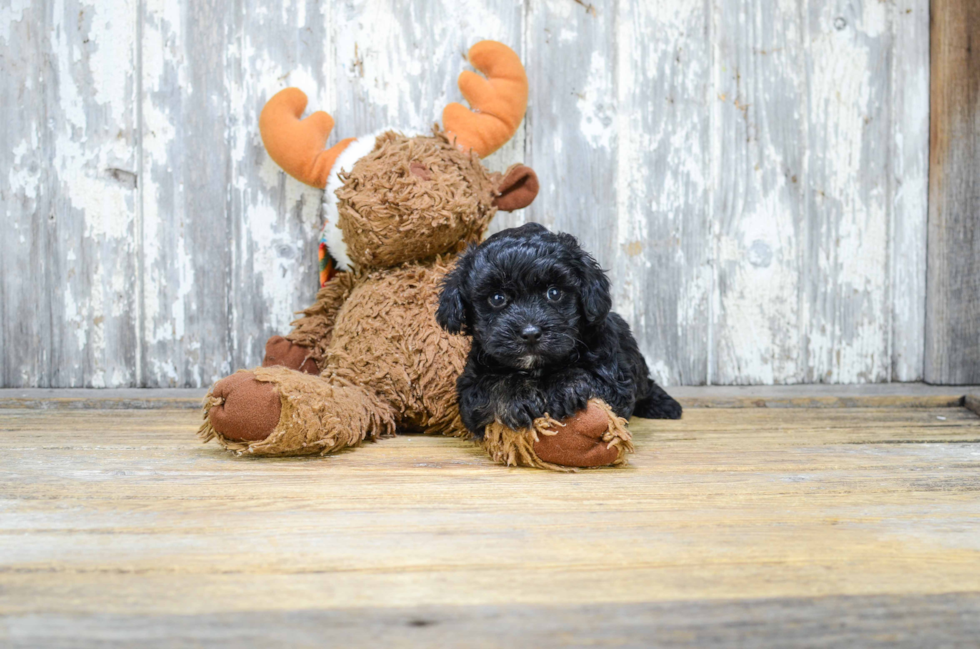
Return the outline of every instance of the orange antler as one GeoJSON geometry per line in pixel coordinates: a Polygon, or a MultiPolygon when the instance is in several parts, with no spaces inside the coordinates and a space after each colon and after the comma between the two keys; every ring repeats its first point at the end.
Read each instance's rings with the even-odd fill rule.
{"type": "Polygon", "coordinates": [[[344,139],[326,151],[324,147],[334,125],[334,119],[326,112],[318,111],[303,120],[299,120],[307,104],[307,96],[297,88],[286,88],[275,95],[267,102],[261,113],[259,126],[264,145],[270,156],[282,169],[295,178],[314,187],[325,188],[330,172],[337,157],[354,138],[344,139]]]}
{"type": "Polygon", "coordinates": [[[443,110],[443,125],[448,135],[463,149],[472,149],[481,157],[486,157],[498,149],[514,135],[525,113],[528,95],[528,82],[524,68],[516,54],[508,47],[496,41],[482,41],[472,46],[468,53],[468,59],[475,68],[485,74],[486,78],[469,71],[462,72],[458,79],[458,85],[464,97],[472,107],[472,111],[458,103],[451,103],[443,110]]]}

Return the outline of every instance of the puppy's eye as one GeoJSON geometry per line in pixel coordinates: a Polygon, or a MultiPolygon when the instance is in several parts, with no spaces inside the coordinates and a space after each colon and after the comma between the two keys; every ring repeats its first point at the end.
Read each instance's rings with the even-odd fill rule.
{"type": "Polygon", "coordinates": [[[491,306],[495,308],[501,308],[507,304],[508,300],[506,296],[502,294],[498,293],[491,296],[488,301],[491,306]]]}
{"type": "Polygon", "coordinates": [[[558,301],[562,298],[563,294],[561,290],[555,287],[551,287],[547,290],[546,295],[547,299],[554,302],[558,301]]]}

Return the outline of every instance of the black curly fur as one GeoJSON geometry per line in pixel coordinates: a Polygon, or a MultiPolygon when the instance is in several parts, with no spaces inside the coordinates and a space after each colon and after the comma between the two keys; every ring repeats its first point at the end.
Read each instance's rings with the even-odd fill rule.
{"type": "Polygon", "coordinates": [[[605,400],[619,417],[681,418],[682,407],[650,378],[648,367],[626,322],[612,311],[608,277],[570,234],[552,232],[534,223],[496,233],[479,246],[470,247],[461,257],[455,269],[445,279],[436,319],[446,331],[471,334],[474,342],[466,366],[457,383],[462,421],[475,436],[482,437],[486,425],[497,420],[512,428],[524,427],[546,413],[560,421],[585,408],[592,396],[605,400]]]}

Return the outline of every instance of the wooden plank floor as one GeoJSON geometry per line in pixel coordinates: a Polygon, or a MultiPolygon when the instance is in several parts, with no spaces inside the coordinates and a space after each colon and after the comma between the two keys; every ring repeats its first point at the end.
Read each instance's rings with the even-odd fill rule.
{"type": "Polygon", "coordinates": [[[199,413],[185,409],[121,410],[0,409],[0,646],[243,646],[274,643],[316,646],[598,646],[675,645],[829,646],[860,639],[860,645],[970,646],[980,634],[980,417],[964,407],[929,405],[918,407],[689,409],[681,422],[633,421],[637,452],[629,468],[561,474],[493,466],[471,443],[409,435],[325,459],[239,459],[194,439],[199,413]]]}

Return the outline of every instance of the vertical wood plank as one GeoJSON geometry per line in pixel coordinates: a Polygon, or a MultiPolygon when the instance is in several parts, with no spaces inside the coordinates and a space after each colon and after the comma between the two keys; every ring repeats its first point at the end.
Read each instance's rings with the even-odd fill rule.
{"type": "Polygon", "coordinates": [[[229,300],[233,246],[231,197],[232,153],[229,141],[230,99],[227,83],[229,30],[234,21],[233,6],[219,0],[174,3],[168,0],[144,0],[142,17],[143,151],[143,258],[142,281],[144,354],[142,384],[148,387],[202,386],[215,374],[232,370],[229,352],[232,322],[229,300]]]}
{"type": "Polygon", "coordinates": [[[980,382],[980,180],[977,163],[980,153],[980,5],[970,0],[932,0],[931,53],[932,86],[931,91],[931,132],[928,243],[928,274],[925,379],[934,383],[960,384],[980,382]]]}
{"type": "Polygon", "coordinates": [[[258,131],[258,115],[267,98],[287,84],[302,86],[316,102],[316,92],[323,92],[328,48],[324,8],[312,0],[286,3],[273,10],[262,3],[243,1],[238,3],[146,3],[144,48],[145,118],[147,129],[144,163],[150,178],[144,194],[146,259],[145,286],[147,355],[143,381],[148,385],[207,385],[236,368],[259,365],[267,336],[286,331],[295,311],[311,303],[316,290],[316,252],[321,192],[286,177],[265,154],[258,131]]]}
{"type": "Polygon", "coordinates": [[[525,61],[529,76],[533,80],[532,99],[526,119],[528,162],[537,172],[541,186],[537,199],[526,211],[527,220],[538,222],[555,231],[566,231],[578,237],[583,247],[594,255],[604,268],[611,268],[616,258],[617,223],[616,180],[617,115],[615,34],[617,9],[614,3],[591,5],[559,0],[530,3],[527,18],[527,51],[525,61]]]}
{"type": "MultiPolygon", "coordinates": [[[[609,92],[602,83],[590,85],[587,93],[582,120],[568,119],[576,113],[560,105],[575,99],[556,82],[554,127],[536,122],[531,138],[544,137],[534,154],[549,157],[553,148],[566,147],[553,156],[557,164],[570,166],[558,195],[565,204],[543,205],[541,209],[558,209],[558,223],[567,223],[582,233],[584,245],[598,253],[600,262],[612,271],[615,282],[615,308],[628,320],[657,380],[666,384],[704,384],[708,379],[710,301],[712,283],[709,211],[709,188],[712,118],[708,102],[711,80],[710,28],[707,4],[700,0],[660,1],[631,0],[619,3],[618,31],[608,37],[616,51],[615,106],[609,117],[612,134],[603,130],[607,116],[603,96],[609,92]],[[549,132],[558,132],[554,145],[546,138],[549,132]],[[599,175],[611,166],[616,176],[599,175]]],[[[564,51],[547,52],[554,65],[567,65],[566,79],[577,79],[588,69],[593,76],[605,67],[601,50],[582,62],[574,58],[589,50],[577,40],[563,43],[564,51]]],[[[555,25],[560,41],[565,27],[555,25]]]]}
{"type": "Polygon", "coordinates": [[[713,218],[716,224],[717,310],[714,322],[712,383],[729,384],[797,383],[805,378],[805,365],[801,360],[801,334],[805,325],[801,320],[801,231],[805,228],[806,208],[804,203],[806,130],[802,117],[806,96],[806,53],[803,46],[802,15],[797,4],[760,1],[717,4],[714,9],[715,87],[712,98],[717,119],[714,129],[713,218]]]}
{"type": "Polygon", "coordinates": [[[317,239],[319,235],[322,191],[297,182],[280,170],[264,151],[258,128],[259,114],[266,100],[283,87],[297,85],[309,95],[311,111],[325,108],[320,102],[331,95],[332,48],[330,38],[331,4],[310,0],[295,0],[270,9],[269,3],[258,0],[241,0],[229,43],[229,70],[226,80],[231,101],[229,144],[232,152],[231,229],[233,243],[229,299],[232,336],[228,353],[233,369],[260,365],[268,336],[287,332],[295,311],[307,307],[313,301],[318,285],[317,262],[317,239]]]}
{"type": "MultiPolygon", "coordinates": [[[[832,85],[827,87],[825,69],[847,64],[848,52],[822,32],[815,37],[802,31],[800,7],[769,2],[722,5],[716,39],[721,127],[714,132],[720,141],[714,215],[720,220],[714,381],[722,384],[814,381],[831,366],[845,374],[836,380],[916,380],[921,377],[921,355],[924,320],[925,132],[928,110],[921,101],[928,83],[924,33],[927,12],[922,0],[888,4],[886,16],[871,15],[876,41],[860,44],[879,57],[875,66],[858,70],[857,98],[868,85],[868,100],[881,106],[876,125],[859,101],[844,106],[832,85]],[[863,131],[845,133],[836,140],[821,140],[821,145],[843,147],[849,137],[857,137],[865,148],[885,131],[890,135],[881,148],[870,153],[872,163],[866,172],[859,169],[840,183],[849,191],[859,191],[863,182],[871,187],[868,200],[860,194],[843,202],[827,201],[826,191],[817,187],[818,209],[808,210],[803,201],[803,171],[809,143],[804,140],[810,130],[848,126],[842,117],[863,121],[863,131]],[[857,305],[849,287],[839,283],[846,265],[828,249],[827,227],[838,228],[851,218],[850,246],[867,239],[872,246],[887,240],[889,255],[864,268],[863,282],[871,299],[885,298],[881,311],[857,305]],[[892,352],[877,374],[868,375],[881,360],[871,355],[834,358],[820,370],[824,357],[799,346],[809,324],[800,318],[805,311],[832,317],[838,332],[822,323],[818,331],[842,342],[850,337],[892,352]],[[838,115],[811,113],[807,120],[799,119],[809,100],[808,86],[837,104],[838,115]],[[877,193],[884,193],[886,220],[861,221],[861,211],[878,210],[877,193]],[[813,267],[813,248],[800,258],[806,236],[821,254],[830,254],[830,264],[813,267]],[[854,317],[863,318],[869,330],[861,332],[854,317]],[[885,87],[888,93],[875,100],[873,93],[885,87]],[[857,221],[847,202],[858,207],[857,221]],[[891,27],[882,33],[881,20],[891,27]],[[809,75],[817,72],[814,87],[809,75]]],[[[847,16],[833,14],[834,5],[819,4],[816,17],[832,15],[834,32],[850,30],[847,16]]],[[[825,167],[835,151],[827,148],[814,160],[817,177],[826,178],[825,167]]],[[[848,353],[847,343],[824,342],[828,351],[848,353]]]]}
{"type": "Polygon", "coordinates": [[[807,0],[805,18],[808,47],[806,112],[808,156],[804,174],[806,181],[807,228],[804,237],[803,320],[806,324],[804,347],[807,360],[806,382],[849,383],[887,381],[890,373],[890,305],[888,301],[888,197],[889,113],[888,108],[891,42],[888,4],[873,0],[807,0]]]}
{"type": "Polygon", "coordinates": [[[604,268],[611,268],[616,258],[617,221],[616,152],[618,147],[615,32],[618,6],[614,3],[590,4],[550,0],[530,3],[526,17],[527,47],[525,62],[530,78],[534,80],[526,123],[528,162],[537,172],[541,185],[537,199],[526,211],[527,220],[538,222],[555,231],[565,231],[575,235],[604,268]]]}
{"type": "Polygon", "coordinates": [[[890,232],[891,381],[921,381],[924,374],[925,321],[929,157],[929,0],[898,0],[890,5],[893,39],[890,87],[891,139],[889,188],[890,232]]]}
{"type": "Polygon", "coordinates": [[[51,320],[45,283],[47,259],[45,237],[52,215],[52,194],[47,190],[51,173],[49,158],[51,131],[43,127],[47,103],[54,103],[51,68],[45,63],[51,45],[37,31],[49,21],[44,6],[24,0],[10,7],[0,18],[0,88],[0,203],[3,209],[3,226],[0,230],[0,384],[7,387],[48,386],[50,365],[47,348],[51,335],[51,320]]]}
{"type": "Polygon", "coordinates": [[[0,243],[3,253],[0,298],[2,305],[2,384],[8,386],[97,387],[134,385],[137,349],[136,296],[130,281],[136,274],[137,157],[136,140],[136,0],[91,1],[61,0],[50,2],[12,2],[0,11],[0,86],[3,98],[2,152],[4,221],[0,243]]]}

